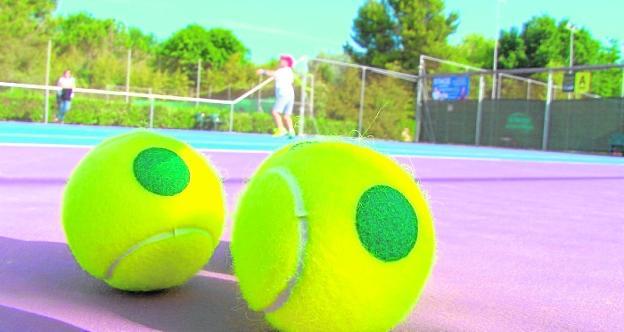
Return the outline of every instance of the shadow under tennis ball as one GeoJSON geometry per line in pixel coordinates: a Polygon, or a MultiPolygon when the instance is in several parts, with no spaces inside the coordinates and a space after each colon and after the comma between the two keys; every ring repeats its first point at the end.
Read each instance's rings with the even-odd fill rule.
{"type": "MultiPolygon", "coordinates": [[[[91,277],[76,264],[65,243],[29,241],[0,237],[0,283],[3,287],[4,305],[26,308],[41,308],[41,303],[45,303],[49,310],[38,310],[33,315],[55,317],[59,320],[48,323],[66,324],[84,329],[95,329],[107,319],[106,326],[117,326],[121,329],[137,328],[137,324],[153,329],[172,331],[207,330],[212,331],[262,331],[269,330],[261,314],[251,312],[242,299],[236,281],[229,273],[229,243],[221,243],[210,264],[200,273],[183,286],[160,292],[132,293],[115,290],[91,277]]],[[[0,322],[13,313],[0,310],[0,322]]],[[[40,320],[32,319],[32,328],[39,326],[40,320]]],[[[31,324],[20,317],[20,324],[31,324]]]]}

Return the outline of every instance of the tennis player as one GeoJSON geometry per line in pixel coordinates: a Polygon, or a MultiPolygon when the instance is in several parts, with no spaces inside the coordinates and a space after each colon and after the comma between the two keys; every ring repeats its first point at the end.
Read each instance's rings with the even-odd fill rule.
{"type": "Polygon", "coordinates": [[[288,55],[281,55],[280,60],[279,69],[272,71],[273,70],[258,69],[258,75],[268,75],[275,78],[275,96],[276,100],[272,110],[272,114],[275,122],[276,128],[274,136],[287,136],[292,139],[295,135],[292,118],[292,113],[294,105],[295,97],[293,84],[294,80],[294,74],[292,68],[294,64],[294,60],[292,56],[288,55]]]}
{"type": "Polygon", "coordinates": [[[64,123],[64,118],[67,113],[70,109],[76,83],[75,79],[72,75],[70,70],[65,70],[63,74],[59,79],[56,85],[61,88],[59,91],[57,96],[58,110],[55,121],[56,122],[64,123]]]}

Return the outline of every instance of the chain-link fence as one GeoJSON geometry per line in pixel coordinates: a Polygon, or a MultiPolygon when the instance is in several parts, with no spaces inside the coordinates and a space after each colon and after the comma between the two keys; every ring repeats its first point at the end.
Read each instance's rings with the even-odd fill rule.
{"type": "MultiPolygon", "coordinates": [[[[19,54],[12,54],[13,58],[0,57],[0,120],[52,122],[58,110],[57,82],[66,70],[70,70],[76,82],[75,97],[72,102],[71,110],[64,119],[65,123],[143,127],[198,129],[245,132],[270,133],[274,126],[270,111],[274,100],[273,83],[266,77],[257,77],[254,65],[235,55],[219,68],[214,68],[199,59],[195,62],[183,63],[179,59],[128,48],[113,41],[106,40],[97,47],[98,52],[91,54],[90,48],[80,49],[49,41],[25,41],[25,49],[32,50],[31,59],[19,58],[19,54]]],[[[296,85],[298,92],[302,82],[299,78],[296,85]]]]}
{"type": "Polygon", "coordinates": [[[415,126],[415,88],[416,76],[393,71],[353,64],[346,59],[325,59],[317,58],[309,60],[309,68],[311,83],[306,90],[310,95],[306,116],[315,133],[326,135],[354,136],[405,141],[413,141],[413,134],[415,126]]]}
{"type": "Polygon", "coordinates": [[[424,56],[421,61],[421,72],[418,109],[420,122],[418,139],[424,142],[538,149],[562,151],[607,152],[613,147],[611,143],[617,136],[624,136],[624,98],[623,65],[581,66],[573,68],[542,68],[494,72],[424,56]],[[444,85],[445,82],[457,82],[454,86],[444,85]]]}
{"type": "MultiPolygon", "coordinates": [[[[624,86],[622,65],[501,71],[495,72],[430,57],[422,56],[420,73],[411,74],[354,64],[345,58],[324,59],[316,58],[301,62],[296,73],[294,121],[298,132],[302,134],[353,136],[392,140],[556,150],[598,152],[608,151],[613,137],[624,133],[624,86]],[[452,96],[440,87],[440,82],[459,82],[452,96]],[[567,92],[574,85],[574,92],[567,92]]],[[[239,58],[217,70],[200,61],[180,64],[178,60],[111,43],[101,45],[98,54],[84,54],[83,50],[38,40],[28,42],[28,56],[37,58],[32,61],[19,61],[18,55],[0,57],[0,120],[12,120],[46,122],[53,120],[58,106],[56,82],[65,69],[71,69],[77,81],[76,97],[64,122],[82,124],[194,129],[244,132],[271,133],[274,127],[271,109],[274,103],[274,85],[270,78],[256,76],[253,65],[240,65],[239,58]]]]}

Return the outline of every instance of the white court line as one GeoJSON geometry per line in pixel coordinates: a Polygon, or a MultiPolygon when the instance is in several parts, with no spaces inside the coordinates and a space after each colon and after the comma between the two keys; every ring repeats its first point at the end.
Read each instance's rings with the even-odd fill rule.
{"type": "Polygon", "coordinates": [[[17,133],[13,134],[9,133],[0,133],[0,137],[9,137],[32,138],[54,138],[77,139],[98,139],[107,138],[104,136],[93,136],[73,135],[66,135],[58,134],[60,135],[36,134],[21,134],[17,133]]]}
{"type": "MultiPolygon", "coordinates": [[[[89,150],[95,147],[97,145],[81,145],[61,144],[49,143],[51,144],[39,143],[0,143],[0,147],[6,146],[7,147],[21,147],[44,148],[60,148],[81,149],[85,149],[89,150]]],[[[203,152],[222,152],[231,153],[254,154],[269,154],[274,151],[268,150],[249,150],[227,149],[208,149],[196,148],[196,150],[203,152]]]]}
{"type": "MultiPolygon", "coordinates": [[[[526,163],[564,164],[587,165],[607,166],[624,167],[624,163],[611,163],[589,162],[577,161],[555,160],[538,160],[519,159],[499,158],[477,157],[449,156],[427,155],[388,154],[385,154],[394,158],[427,159],[454,160],[482,161],[503,162],[526,163]]],[[[96,145],[81,145],[59,144],[19,143],[0,143],[0,147],[4,146],[11,147],[55,148],[91,149],[96,145]]],[[[274,150],[254,150],[222,149],[198,148],[194,148],[200,152],[215,153],[264,154],[268,155],[274,150]]]]}
{"type": "MultiPolygon", "coordinates": [[[[603,164],[605,163],[595,162],[571,161],[564,156],[552,156],[546,160],[538,159],[524,159],[514,158],[516,155],[509,153],[498,153],[499,158],[483,156],[470,157],[464,156],[453,156],[434,154],[429,154],[413,155],[409,150],[400,148],[392,149],[394,153],[389,155],[394,157],[398,156],[403,157],[424,157],[440,159],[477,160],[508,161],[542,162],[551,163],[582,164],[603,164]],[[402,153],[395,153],[400,150],[402,153]]],[[[102,140],[110,136],[82,136],[33,134],[0,134],[0,137],[4,136],[8,137],[43,138],[57,138],[59,137],[69,139],[89,139],[102,140]]],[[[229,146],[249,146],[272,147],[275,145],[268,143],[255,143],[249,142],[241,143],[222,141],[208,141],[192,139],[184,139],[184,141],[190,144],[215,144],[229,146]]],[[[224,149],[213,149],[199,148],[199,150],[208,151],[241,152],[239,153],[269,153],[273,150],[224,149]]],[[[18,144],[23,146],[44,147],[48,146],[63,147],[77,147],[70,144],[57,144],[53,143],[49,144],[25,143],[0,143],[0,145],[13,144],[18,144]]],[[[80,145],[80,147],[84,146],[91,147],[96,145],[80,145]]],[[[619,165],[616,163],[606,163],[610,165],[619,165]]]]}
{"type": "MultiPolygon", "coordinates": [[[[516,154],[497,151],[497,157],[482,156],[483,154],[476,152],[480,156],[468,156],[464,155],[452,156],[442,153],[435,153],[414,155],[412,151],[401,147],[390,148],[390,153],[385,153],[394,157],[398,156],[403,157],[420,157],[440,159],[475,160],[506,161],[520,161],[531,162],[554,163],[577,164],[595,164],[624,165],[624,164],[580,161],[572,161],[559,153],[556,155],[551,154],[547,159],[541,159],[539,155],[532,159],[517,158],[516,154]]],[[[111,136],[62,135],[52,134],[17,134],[0,133],[0,137],[46,138],[62,138],[69,139],[102,140],[111,136]]],[[[259,143],[247,142],[241,143],[237,142],[202,140],[182,138],[189,144],[215,144],[229,146],[252,146],[272,148],[276,146],[271,143],[259,143]]],[[[232,149],[204,149],[204,151],[218,151],[248,153],[270,153],[273,149],[264,150],[232,149]]],[[[63,147],[71,147],[71,144],[45,144],[63,147]]],[[[22,143],[25,144],[37,144],[35,143],[22,143]]],[[[87,145],[91,147],[96,145],[87,145]]]]}
{"type": "MultiPolygon", "coordinates": [[[[52,134],[54,135],[42,134],[12,134],[0,133],[0,137],[8,137],[31,138],[55,138],[72,139],[95,140],[103,140],[112,136],[96,136],[74,135],[60,135],[52,134]]],[[[188,143],[203,144],[215,144],[233,146],[238,146],[242,145],[247,146],[274,146],[269,143],[260,143],[246,142],[242,144],[234,142],[222,141],[199,140],[195,139],[184,139],[184,141],[188,143]]]]}

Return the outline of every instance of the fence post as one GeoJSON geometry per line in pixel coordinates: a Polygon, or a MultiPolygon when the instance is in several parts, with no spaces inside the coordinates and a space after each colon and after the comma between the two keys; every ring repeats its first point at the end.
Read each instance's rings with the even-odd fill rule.
{"type": "Polygon", "coordinates": [[[48,124],[49,120],[49,92],[51,63],[52,41],[48,39],[47,50],[47,59],[46,66],[45,83],[46,87],[45,91],[44,110],[44,123],[48,124]]]}
{"type": "Polygon", "coordinates": [[[301,103],[300,108],[299,129],[299,136],[303,136],[304,134],[305,118],[305,111],[306,95],[307,77],[307,73],[306,71],[303,75],[302,83],[301,88],[301,103]]]}
{"type": "Polygon", "coordinates": [[[314,106],[315,88],[315,76],[312,74],[310,74],[311,82],[310,101],[310,114],[313,118],[314,114],[314,106]]]}
{"type": "Polygon", "coordinates": [[[234,108],[235,106],[234,102],[231,102],[230,105],[230,114],[229,118],[230,118],[229,128],[229,132],[233,132],[233,122],[234,108]]]}
{"type": "Polygon", "coordinates": [[[153,128],[154,117],[154,113],[155,103],[154,99],[152,95],[152,90],[150,87],[149,91],[150,97],[150,108],[149,123],[149,127],[152,128],[153,128]]]}
{"type": "Polygon", "coordinates": [[[126,80],[126,103],[129,103],[130,81],[131,77],[131,69],[132,55],[132,51],[131,47],[128,51],[126,80]]]}
{"type": "Polygon", "coordinates": [[[361,83],[360,100],[360,101],[358,117],[358,132],[360,136],[362,134],[363,122],[363,116],[365,99],[365,95],[366,73],[366,69],[364,66],[362,69],[361,83]]]}
{"type": "Polygon", "coordinates": [[[552,93],[553,87],[553,75],[552,71],[549,71],[548,78],[548,83],[546,101],[545,105],[544,122],[543,134],[542,147],[543,150],[547,150],[549,137],[550,120],[551,112],[552,93]]]}
{"type": "MultiPolygon", "coordinates": [[[[196,88],[196,98],[199,99],[200,97],[201,77],[201,66],[202,60],[200,59],[198,59],[197,69],[196,88]]],[[[196,100],[195,107],[199,106],[199,100],[196,100]]]]}
{"type": "Polygon", "coordinates": [[[529,80],[527,80],[527,100],[530,100],[531,96],[531,81],[529,80]]]}
{"type": "Polygon", "coordinates": [[[425,72],[424,63],[424,58],[422,55],[420,56],[418,78],[417,82],[416,101],[415,127],[414,130],[414,139],[413,137],[414,142],[419,142],[420,134],[422,123],[422,102],[423,86],[424,82],[423,76],[425,72]]]}
{"type": "MultiPolygon", "coordinates": [[[[262,104],[261,88],[259,88],[257,94],[257,112],[261,112],[263,111],[262,104]]],[[[260,75],[258,79],[258,84],[261,84],[262,82],[262,78],[260,75]]]]}
{"type": "Polygon", "coordinates": [[[621,91],[621,98],[624,98],[624,68],[622,68],[622,74],[621,91]]]}
{"type": "Polygon", "coordinates": [[[475,145],[480,146],[480,141],[482,126],[482,111],[484,95],[485,83],[485,79],[482,74],[479,79],[479,89],[478,102],[477,111],[475,137],[475,145]]]}

